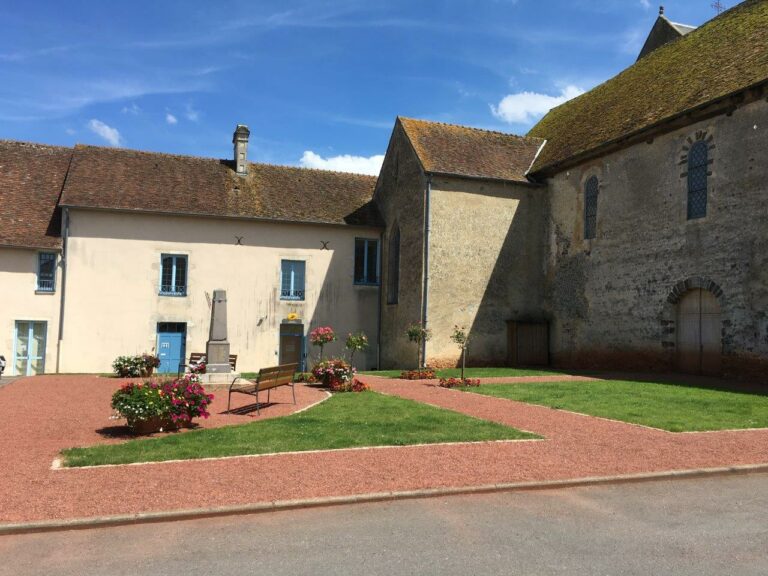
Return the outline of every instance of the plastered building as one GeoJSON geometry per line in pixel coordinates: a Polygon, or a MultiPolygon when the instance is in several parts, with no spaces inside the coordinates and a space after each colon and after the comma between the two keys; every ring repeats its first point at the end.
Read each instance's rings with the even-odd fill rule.
{"type": "MultiPolygon", "coordinates": [[[[526,136],[405,118],[396,119],[379,178],[248,163],[246,127],[235,130],[233,158],[216,160],[82,146],[71,149],[14,142],[0,142],[0,289],[7,304],[0,308],[0,352],[11,360],[12,372],[105,372],[115,357],[170,346],[176,358],[205,349],[211,291],[225,288],[229,298],[231,346],[243,371],[292,360],[308,363],[307,334],[316,326],[331,324],[343,339],[349,331],[365,330],[373,344],[357,365],[362,368],[414,368],[417,350],[404,333],[415,322],[432,330],[423,352],[430,366],[453,366],[459,361],[459,351],[449,338],[456,325],[469,332],[469,364],[502,364],[764,375],[768,364],[768,40],[768,1],[748,0],[698,28],[671,22],[661,13],[636,63],[592,90],[550,111],[526,136]]],[[[327,352],[342,353],[338,341],[327,352]]]]}

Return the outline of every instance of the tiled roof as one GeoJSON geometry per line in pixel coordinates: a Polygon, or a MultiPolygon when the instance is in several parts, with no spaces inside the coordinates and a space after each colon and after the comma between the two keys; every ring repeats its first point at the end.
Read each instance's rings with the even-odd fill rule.
{"type": "Polygon", "coordinates": [[[61,247],[60,230],[60,216],[57,205],[72,154],[72,149],[38,144],[0,140],[0,245],[56,249],[61,247]]]}
{"type": "Polygon", "coordinates": [[[380,225],[378,213],[371,202],[376,178],[369,176],[292,167],[250,163],[248,176],[242,177],[235,174],[233,162],[223,160],[79,145],[75,149],[71,170],[61,201],[61,205],[91,208],[248,218],[334,224],[380,225]]]}
{"type": "Polygon", "coordinates": [[[747,0],[686,35],[652,52],[615,77],[587,93],[552,110],[530,131],[528,135],[547,139],[547,143],[535,162],[532,172],[548,170],[574,157],[598,152],[601,147],[676,117],[693,109],[768,80],[768,0],[747,0]]]}
{"type": "Polygon", "coordinates": [[[543,141],[538,138],[523,137],[505,133],[421,120],[398,118],[426,173],[442,174],[523,182],[527,182],[526,173],[533,161],[543,141]]]}

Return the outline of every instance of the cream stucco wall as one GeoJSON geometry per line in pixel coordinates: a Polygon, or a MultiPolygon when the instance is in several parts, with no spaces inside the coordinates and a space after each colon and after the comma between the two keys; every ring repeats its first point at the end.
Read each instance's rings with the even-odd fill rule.
{"type": "Polygon", "coordinates": [[[544,210],[546,189],[518,183],[440,177],[433,179],[430,200],[429,273],[428,325],[433,335],[426,348],[428,364],[432,366],[455,366],[460,358],[460,351],[450,339],[454,326],[464,327],[470,337],[467,360],[473,364],[504,364],[507,359],[507,320],[542,319],[544,242],[541,232],[545,222],[544,210]]]}
{"type": "Polygon", "coordinates": [[[0,248],[0,355],[4,355],[7,361],[6,375],[15,375],[15,368],[13,359],[16,321],[41,321],[47,323],[46,337],[45,372],[56,372],[57,340],[58,336],[61,278],[60,257],[57,272],[56,291],[52,293],[36,293],[38,257],[39,250],[14,248],[0,248]]]}
{"type": "MultiPolygon", "coordinates": [[[[64,339],[62,345],[62,371],[105,372],[116,356],[151,351],[156,345],[158,322],[183,322],[187,323],[186,354],[205,351],[210,319],[209,299],[215,289],[226,289],[228,300],[229,338],[232,354],[238,354],[238,370],[251,371],[278,363],[280,323],[293,311],[303,320],[305,335],[318,325],[331,325],[340,337],[338,342],[326,347],[326,354],[341,354],[346,333],[363,329],[372,341],[368,353],[356,356],[355,363],[360,369],[376,367],[379,287],[353,285],[354,243],[356,237],[379,239],[378,229],[219,219],[89,211],[70,209],[70,234],[68,242],[67,298],[64,314],[64,339]],[[188,256],[188,288],[186,297],[158,296],[161,254],[183,254],[188,256]],[[280,300],[281,259],[306,260],[306,294],[304,302],[280,300]],[[236,237],[242,237],[242,245],[236,245],[236,237]]],[[[307,344],[308,355],[315,351],[307,344]]]]}

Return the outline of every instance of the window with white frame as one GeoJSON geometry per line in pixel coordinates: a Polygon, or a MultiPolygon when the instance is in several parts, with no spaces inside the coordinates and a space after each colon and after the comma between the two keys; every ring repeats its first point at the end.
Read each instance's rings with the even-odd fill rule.
{"type": "Polygon", "coordinates": [[[186,296],[187,292],[187,281],[188,259],[187,255],[177,255],[163,254],[161,258],[160,295],[171,296],[186,296]]]}
{"type": "Polygon", "coordinates": [[[354,274],[354,283],[364,285],[377,285],[379,282],[379,245],[378,240],[361,238],[355,238],[355,245],[354,274]]]}
{"type": "Polygon", "coordinates": [[[55,288],[57,257],[57,253],[47,252],[39,252],[38,257],[37,284],[37,291],[42,292],[54,292],[55,288]]]}
{"type": "Polygon", "coordinates": [[[281,300],[305,300],[305,274],[306,264],[304,261],[292,260],[281,260],[281,300]]]}

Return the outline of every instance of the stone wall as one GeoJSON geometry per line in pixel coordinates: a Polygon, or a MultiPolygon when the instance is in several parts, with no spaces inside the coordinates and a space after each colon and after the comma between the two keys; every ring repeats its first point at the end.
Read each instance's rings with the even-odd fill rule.
{"type": "Polygon", "coordinates": [[[430,202],[431,226],[429,238],[429,281],[428,324],[434,335],[427,347],[428,364],[435,367],[456,366],[460,359],[460,351],[450,338],[455,326],[464,327],[469,333],[468,363],[478,365],[503,365],[507,360],[507,320],[542,319],[544,243],[544,212],[546,188],[515,183],[440,177],[433,180],[430,202]]]}
{"type": "Polygon", "coordinates": [[[387,225],[382,244],[381,337],[381,368],[394,368],[415,367],[417,362],[415,345],[407,340],[405,332],[408,325],[420,321],[422,312],[424,217],[424,203],[426,180],[419,162],[401,126],[397,123],[393,132],[381,171],[374,198],[387,225]],[[400,231],[400,265],[399,294],[396,304],[388,304],[389,265],[390,240],[396,225],[400,231]]]}
{"type": "Polygon", "coordinates": [[[764,369],[768,363],[768,151],[768,104],[763,99],[737,109],[730,115],[720,115],[564,171],[549,180],[548,254],[546,264],[546,308],[552,320],[551,347],[556,364],[620,368],[667,369],[674,366],[676,339],[675,293],[687,287],[716,287],[722,308],[724,367],[728,372],[764,369]],[[705,219],[687,220],[687,174],[686,152],[696,138],[709,142],[708,210],[705,219]],[[584,183],[595,174],[600,180],[596,239],[584,241],[584,183]]]}

